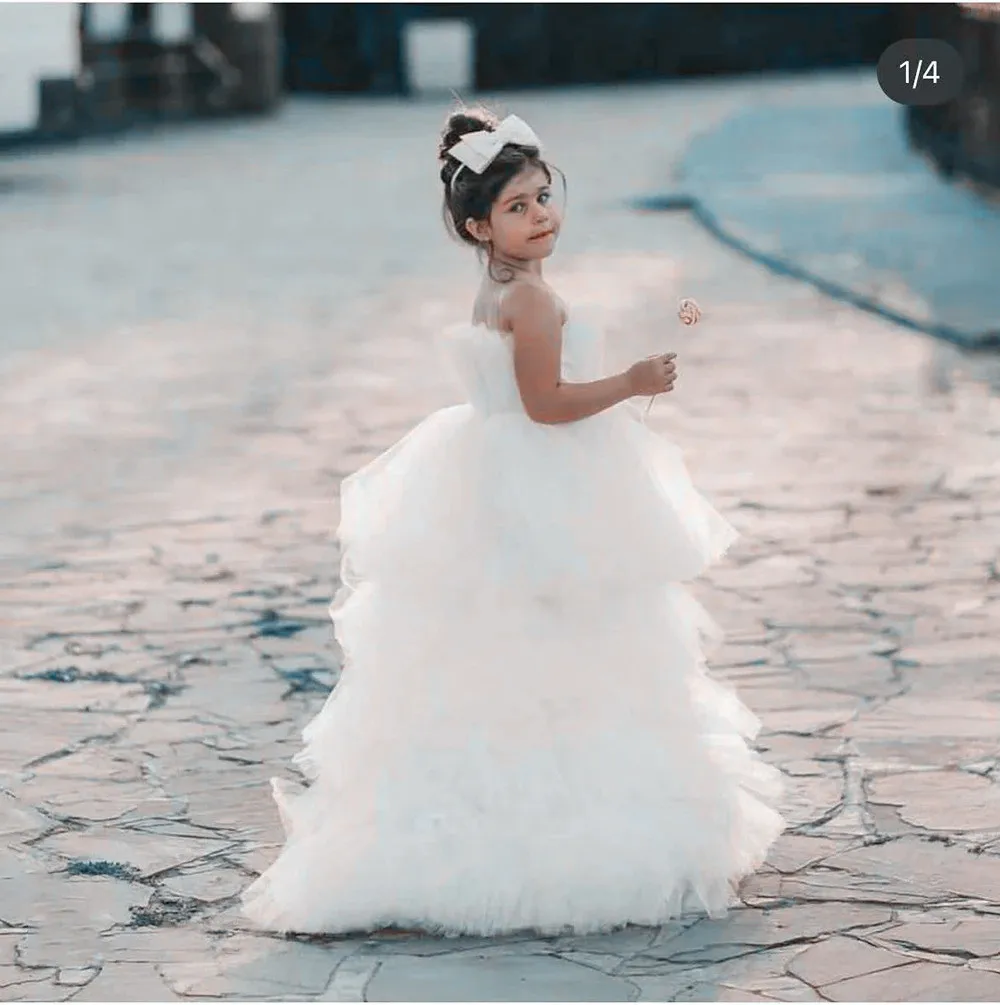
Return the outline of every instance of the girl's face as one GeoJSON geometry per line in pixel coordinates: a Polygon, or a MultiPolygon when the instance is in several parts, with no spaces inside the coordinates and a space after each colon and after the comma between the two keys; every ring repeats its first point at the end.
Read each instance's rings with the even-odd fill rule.
{"type": "Polygon", "coordinates": [[[553,201],[551,182],[542,168],[531,166],[515,176],[503,189],[492,207],[488,221],[469,221],[468,228],[477,238],[491,242],[494,254],[510,259],[533,261],[545,259],[553,253],[562,222],[561,215],[553,201]]]}

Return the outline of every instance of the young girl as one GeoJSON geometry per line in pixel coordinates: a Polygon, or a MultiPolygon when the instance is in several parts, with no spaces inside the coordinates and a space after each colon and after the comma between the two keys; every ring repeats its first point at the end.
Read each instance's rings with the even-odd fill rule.
{"type": "Polygon", "coordinates": [[[459,238],[482,252],[486,265],[471,324],[448,333],[447,345],[469,403],[438,411],[342,485],[342,586],[331,610],[345,658],[342,678],[320,714],[307,726],[297,764],[313,784],[293,796],[276,783],[274,791],[288,839],[283,852],[245,896],[246,913],[260,925],[282,931],[329,933],[396,927],[446,933],[597,931],[627,924],[658,925],[686,909],[724,912],[738,880],[758,866],[784,823],[773,807],[778,775],[746,747],[758,724],[733,694],[706,676],[699,643],[711,622],[678,583],[696,576],[729,545],[735,533],[692,487],[677,450],[647,429],[626,401],[670,391],[677,375],[672,354],[639,361],[622,373],[603,376],[600,335],[576,319],[543,279],[542,264],[554,251],[562,221],[552,197],[553,171],[541,157],[539,140],[522,121],[466,111],[450,116],[440,150],[446,217],[459,238]]]}

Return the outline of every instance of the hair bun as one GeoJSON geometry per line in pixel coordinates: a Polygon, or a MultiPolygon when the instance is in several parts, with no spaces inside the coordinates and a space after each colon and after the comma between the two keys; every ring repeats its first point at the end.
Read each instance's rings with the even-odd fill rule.
{"type": "Polygon", "coordinates": [[[443,130],[439,146],[438,155],[440,160],[447,162],[448,158],[448,152],[465,134],[481,131],[495,131],[500,121],[494,115],[484,108],[463,108],[452,113],[449,117],[443,130]]]}

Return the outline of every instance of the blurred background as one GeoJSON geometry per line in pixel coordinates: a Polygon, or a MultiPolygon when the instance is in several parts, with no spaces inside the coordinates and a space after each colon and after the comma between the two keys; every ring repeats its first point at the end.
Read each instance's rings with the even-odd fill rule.
{"type": "MultiPolygon", "coordinates": [[[[389,388],[388,359],[405,357],[417,384],[437,387],[437,369],[418,347],[441,320],[461,314],[476,262],[441,236],[435,144],[438,130],[456,95],[525,114],[570,176],[570,216],[556,268],[614,322],[626,304],[656,303],[660,320],[631,325],[632,338],[614,342],[622,358],[643,348],[670,313],[649,289],[669,282],[718,301],[725,252],[907,330],[931,337],[929,383],[946,389],[957,372],[975,372],[995,383],[1000,310],[995,273],[1000,257],[1000,4],[516,4],[0,3],[0,368],[9,420],[25,427],[5,458],[14,485],[3,503],[12,539],[91,511],[155,481],[150,472],[210,463],[220,472],[247,444],[238,415],[267,416],[288,405],[288,389],[337,371],[350,340],[374,323],[388,342],[362,364],[389,388]],[[941,105],[903,108],[878,87],[874,66],[889,44],[904,38],[944,39],[959,53],[964,73],[960,93],[941,105]],[[692,226],[713,242],[717,257],[688,255],[692,226]],[[601,283],[601,261],[625,261],[618,279],[601,283]],[[403,317],[421,336],[409,339],[395,327],[403,317]]],[[[765,294],[749,282],[728,296],[734,306],[765,294]]]]}
{"type": "MultiPolygon", "coordinates": [[[[365,337],[368,356],[356,364],[391,397],[391,362],[409,372],[409,399],[394,403],[408,417],[423,407],[415,388],[426,385],[429,403],[440,399],[437,365],[423,348],[435,325],[463,314],[476,262],[442,237],[435,144],[455,94],[529,117],[570,179],[570,217],[556,265],[567,284],[633,335],[614,343],[622,357],[649,347],[670,315],[662,290],[676,286],[718,302],[731,273],[722,251],[895,324],[934,338],[930,382],[945,388],[957,370],[994,373],[1000,300],[994,275],[1000,258],[1000,25],[995,4],[518,4],[0,3],[0,409],[21,434],[5,444],[5,527],[11,544],[119,506],[182,505],[167,483],[211,470],[223,496],[249,474],[236,458],[261,456],[248,429],[300,404],[292,425],[309,425],[304,386],[324,401],[354,339],[365,337]],[[944,39],[961,54],[965,82],[955,99],[936,107],[904,108],[884,97],[874,67],[888,44],[913,36],[944,39]],[[624,311],[649,301],[660,320],[626,325],[624,311]],[[713,255],[691,253],[694,229],[712,242],[713,255]]],[[[765,293],[749,280],[726,294],[735,311],[765,293]]]]}
{"type": "Polygon", "coordinates": [[[451,89],[460,93],[665,80],[697,76],[752,74],[873,65],[888,45],[901,38],[941,38],[955,45],[970,78],[958,100],[909,115],[911,135],[946,169],[994,184],[1000,182],[1000,131],[995,110],[1000,81],[997,4],[509,4],[25,3],[4,3],[0,23],[0,136],[8,147],[19,141],[72,137],[169,119],[277,110],[286,94],[414,95],[451,89]]]}

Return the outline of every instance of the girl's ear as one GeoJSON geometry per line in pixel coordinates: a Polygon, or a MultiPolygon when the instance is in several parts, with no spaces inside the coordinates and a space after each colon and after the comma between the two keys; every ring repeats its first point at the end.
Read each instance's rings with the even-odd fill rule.
{"type": "Polygon", "coordinates": [[[488,221],[469,218],[466,222],[466,230],[474,239],[482,243],[489,241],[490,237],[490,229],[488,221]]]}

